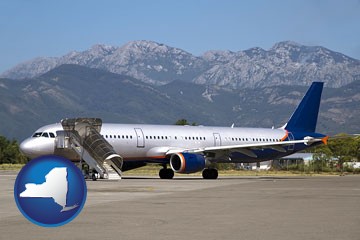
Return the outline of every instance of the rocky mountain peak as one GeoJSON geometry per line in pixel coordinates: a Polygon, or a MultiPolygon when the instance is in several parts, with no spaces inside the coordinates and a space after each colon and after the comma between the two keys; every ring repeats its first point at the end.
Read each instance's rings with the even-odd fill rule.
{"type": "Polygon", "coordinates": [[[238,52],[224,51],[207,51],[201,56],[197,57],[183,50],[152,41],[141,40],[130,42],[120,47],[98,44],[85,51],[79,52],[74,51],[57,58],[38,58],[18,65],[2,74],[0,77],[14,78],[18,79],[35,77],[63,64],[74,64],[108,71],[133,77],[154,85],[159,85],[178,80],[232,89],[245,88],[252,88],[285,84],[290,85],[307,85],[313,81],[325,81],[328,87],[339,87],[360,79],[360,61],[320,46],[306,46],[290,41],[279,42],[268,50],[257,47],[238,52]]]}
{"type": "Polygon", "coordinates": [[[181,49],[168,46],[164,44],[159,43],[152,41],[142,40],[138,40],[140,41],[133,41],[126,44],[118,49],[118,51],[123,52],[128,52],[140,54],[145,55],[149,55],[147,54],[154,55],[159,54],[164,56],[165,55],[183,55],[192,56],[191,54],[181,49]]]}
{"type": "Polygon", "coordinates": [[[168,51],[169,47],[163,44],[158,43],[153,41],[141,40],[137,40],[139,41],[133,41],[129,42],[123,46],[122,45],[121,49],[126,50],[136,51],[147,52],[161,51],[162,52],[168,51]]]}
{"type": "Polygon", "coordinates": [[[112,46],[103,44],[97,44],[93,45],[90,49],[90,52],[97,53],[99,55],[108,55],[113,53],[117,48],[117,47],[112,46]]]}
{"type": "Polygon", "coordinates": [[[271,49],[270,50],[270,51],[280,49],[284,49],[289,51],[297,49],[295,50],[297,50],[304,46],[296,42],[292,41],[280,41],[282,42],[275,43],[271,49]]]}
{"type": "Polygon", "coordinates": [[[331,63],[346,63],[344,64],[357,62],[359,61],[349,57],[337,52],[332,51],[324,47],[320,46],[306,46],[290,41],[280,42],[275,44],[269,51],[281,57],[289,57],[293,62],[308,63],[322,64],[331,63]]]}
{"type": "Polygon", "coordinates": [[[221,50],[212,50],[205,52],[201,57],[205,60],[211,62],[225,63],[231,61],[229,60],[233,59],[236,54],[236,53],[233,52],[228,50],[223,51],[221,50]]]}

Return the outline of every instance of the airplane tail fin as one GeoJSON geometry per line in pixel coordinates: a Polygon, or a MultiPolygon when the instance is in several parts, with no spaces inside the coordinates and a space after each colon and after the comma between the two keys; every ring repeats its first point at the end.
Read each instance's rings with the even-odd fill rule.
{"type": "Polygon", "coordinates": [[[320,104],[321,97],[323,86],[323,82],[313,82],[311,86],[308,90],[305,95],[285,126],[284,126],[286,130],[292,131],[307,132],[315,132],[317,121],[320,104]]]}

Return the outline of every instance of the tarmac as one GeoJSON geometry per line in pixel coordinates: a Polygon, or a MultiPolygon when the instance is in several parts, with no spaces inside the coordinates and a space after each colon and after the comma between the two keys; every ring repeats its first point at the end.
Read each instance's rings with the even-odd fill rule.
{"type": "Polygon", "coordinates": [[[360,176],[300,177],[225,177],[221,176],[216,180],[204,180],[199,177],[176,176],[172,181],[149,177],[125,177],[119,181],[87,181],[88,194],[86,203],[81,213],[71,222],[58,228],[46,228],[35,225],[22,216],[16,206],[13,195],[13,187],[17,173],[0,171],[0,239],[122,239],[155,239],[159,240],[198,239],[249,239],[253,240],[260,239],[292,240],[303,239],[335,239],[360,240],[360,176]]]}

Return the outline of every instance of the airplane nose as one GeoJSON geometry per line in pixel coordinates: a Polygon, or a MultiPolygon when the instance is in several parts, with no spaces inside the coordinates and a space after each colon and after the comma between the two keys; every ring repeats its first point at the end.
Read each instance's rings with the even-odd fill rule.
{"type": "Polygon", "coordinates": [[[54,152],[54,139],[52,138],[46,138],[39,137],[35,138],[28,138],[26,139],[22,142],[21,143],[19,147],[21,152],[28,157],[32,159],[33,158],[44,155],[53,154],[54,152]]]}
{"type": "Polygon", "coordinates": [[[34,150],[34,145],[31,140],[31,139],[27,138],[29,139],[26,139],[22,142],[21,143],[19,147],[21,152],[22,153],[26,156],[31,158],[32,157],[34,153],[33,148],[34,150]]]}

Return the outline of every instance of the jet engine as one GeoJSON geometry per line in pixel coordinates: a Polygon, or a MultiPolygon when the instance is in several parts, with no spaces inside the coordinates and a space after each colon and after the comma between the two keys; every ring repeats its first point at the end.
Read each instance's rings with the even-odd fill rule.
{"type": "Polygon", "coordinates": [[[177,173],[186,173],[186,174],[200,171],[204,169],[206,164],[206,161],[203,155],[198,154],[184,153],[177,153],[170,156],[170,165],[173,171],[177,173]]]}

